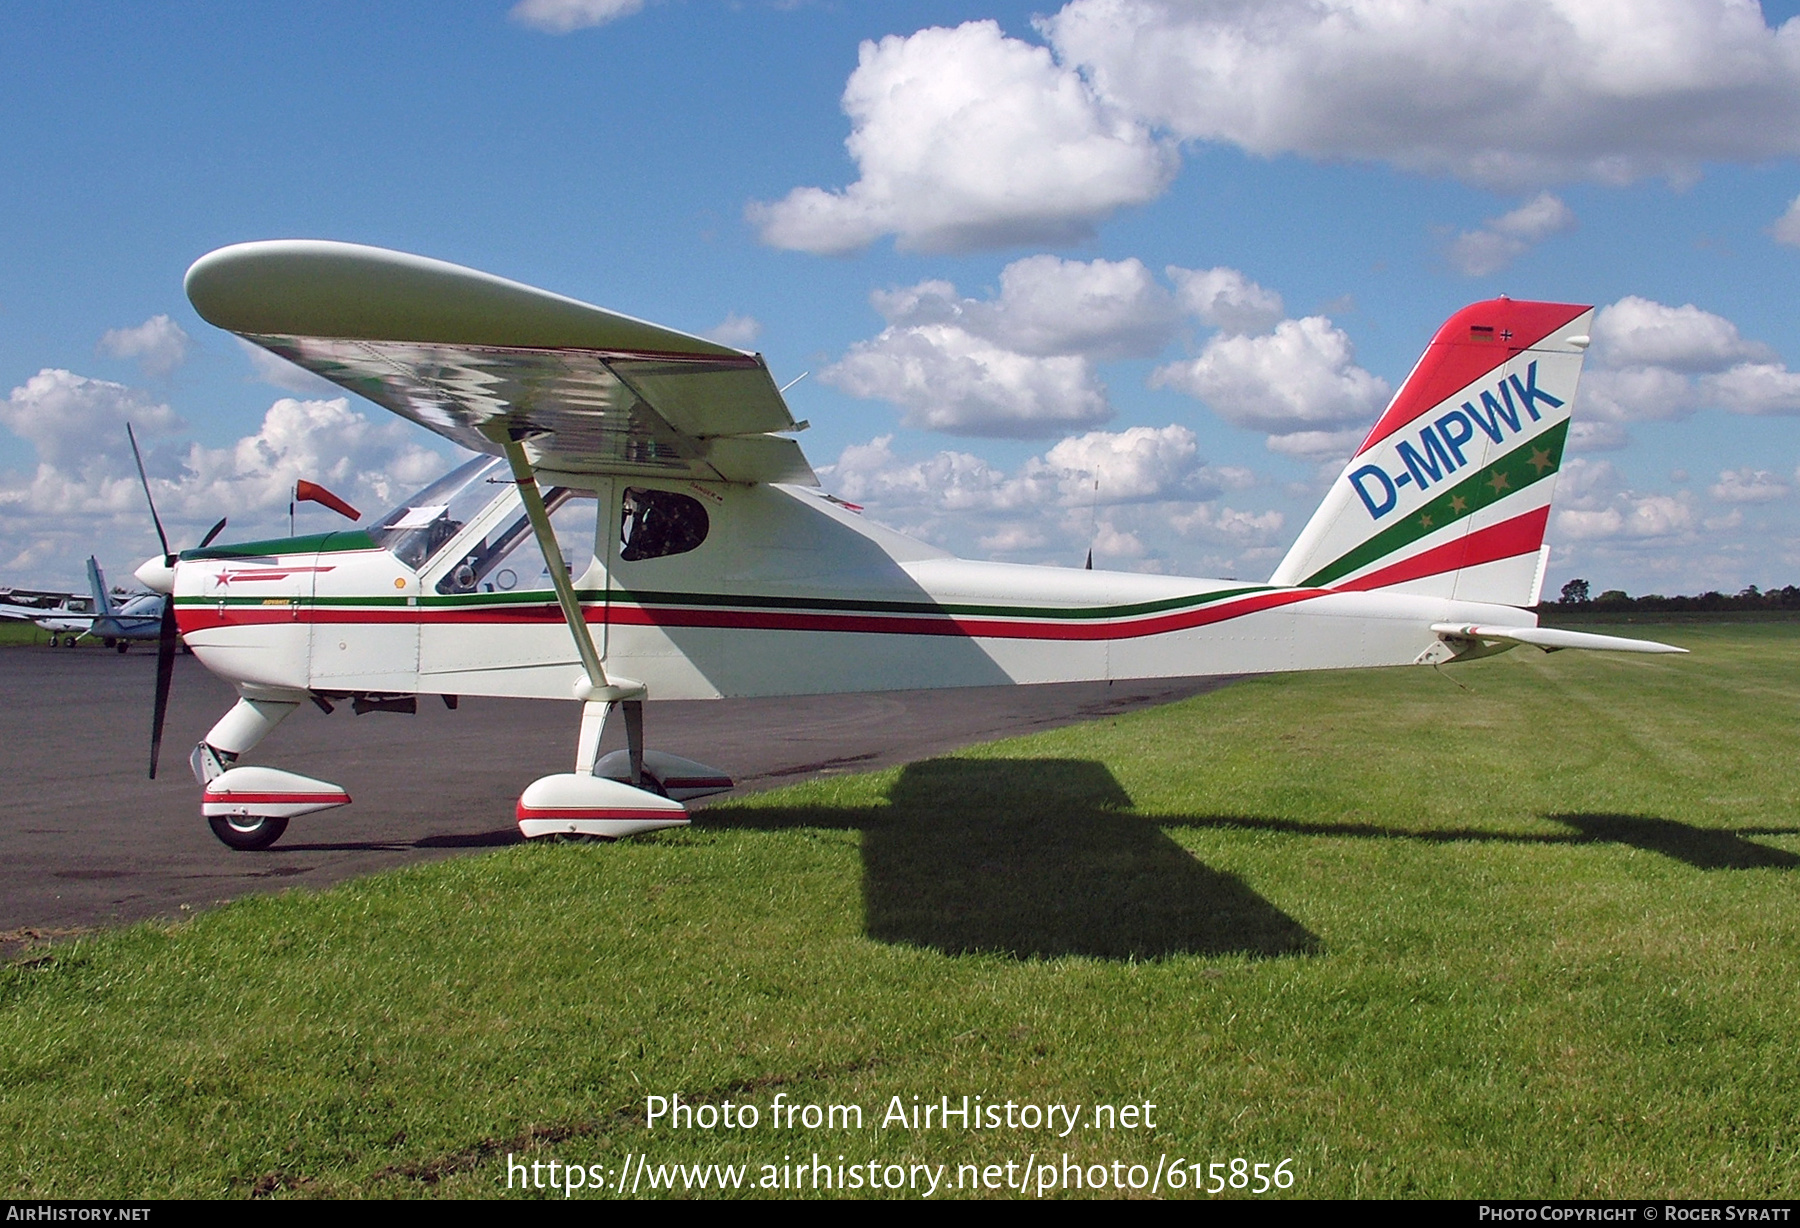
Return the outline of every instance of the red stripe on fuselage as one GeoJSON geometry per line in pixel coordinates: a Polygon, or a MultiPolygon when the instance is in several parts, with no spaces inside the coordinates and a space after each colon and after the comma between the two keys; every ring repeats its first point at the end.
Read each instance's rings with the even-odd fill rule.
{"type": "MultiPolygon", "coordinates": [[[[1327,589],[1285,589],[1265,592],[1209,607],[1113,621],[1040,620],[943,615],[897,615],[724,609],[713,607],[613,605],[583,607],[589,623],[618,625],[939,636],[973,638],[1098,641],[1138,638],[1207,625],[1325,595],[1327,589]]],[[[177,607],[177,622],[183,634],[228,627],[306,622],[329,624],[421,623],[467,625],[561,624],[561,610],[555,605],[446,611],[417,607],[385,609],[300,608],[297,615],[292,607],[226,607],[222,614],[213,607],[177,607]]]]}
{"type": "Polygon", "coordinates": [[[1548,505],[1488,527],[1336,586],[1342,591],[1367,591],[1538,551],[1542,544],[1550,509],[1548,505]]]}

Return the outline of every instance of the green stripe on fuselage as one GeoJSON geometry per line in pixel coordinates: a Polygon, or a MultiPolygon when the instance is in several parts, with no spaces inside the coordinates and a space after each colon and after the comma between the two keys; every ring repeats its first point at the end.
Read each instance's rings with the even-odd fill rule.
{"type": "Polygon", "coordinates": [[[1566,419],[1490,463],[1412,512],[1402,519],[1301,581],[1303,587],[1322,586],[1358,570],[1558,472],[1566,441],[1568,423],[1566,419]]]}
{"type": "MultiPolygon", "coordinates": [[[[1131,618],[1202,606],[1270,590],[1268,585],[1256,585],[1123,605],[1070,608],[748,595],[614,590],[610,600],[646,607],[732,607],[762,610],[822,611],[848,613],[1086,620],[1131,618]]],[[[410,604],[408,597],[273,595],[212,597],[178,596],[177,606],[211,606],[252,607],[275,604],[315,607],[396,607],[410,604]]],[[[437,595],[419,597],[418,608],[441,610],[501,606],[554,604],[556,595],[548,589],[522,592],[437,595]]],[[[599,605],[609,598],[602,590],[578,590],[577,597],[585,605],[599,605]]]]}
{"type": "Polygon", "coordinates": [[[206,560],[224,560],[249,557],[267,557],[291,554],[319,554],[376,549],[376,541],[364,530],[341,530],[282,539],[273,539],[218,546],[211,546],[183,551],[179,556],[181,561],[206,560]]]}

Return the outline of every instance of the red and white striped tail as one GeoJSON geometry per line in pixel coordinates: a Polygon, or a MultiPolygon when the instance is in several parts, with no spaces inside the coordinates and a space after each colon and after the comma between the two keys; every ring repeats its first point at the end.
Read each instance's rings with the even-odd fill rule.
{"type": "Polygon", "coordinates": [[[1593,315],[1592,307],[1500,299],[1470,305],[1447,320],[1270,580],[1276,585],[1388,591],[1519,606],[1536,604],[1546,561],[1544,538],[1593,315]]]}

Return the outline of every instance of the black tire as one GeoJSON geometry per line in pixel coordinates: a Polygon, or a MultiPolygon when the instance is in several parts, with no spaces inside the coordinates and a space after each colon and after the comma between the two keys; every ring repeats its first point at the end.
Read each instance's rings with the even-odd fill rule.
{"type": "Polygon", "coordinates": [[[264,849],[275,843],[285,833],[289,819],[272,817],[256,818],[234,816],[208,818],[208,822],[215,836],[230,848],[240,851],[254,851],[264,849]]]}
{"type": "Polygon", "coordinates": [[[121,638],[116,644],[116,651],[120,654],[124,654],[128,652],[129,648],[129,641],[121,638]]]}

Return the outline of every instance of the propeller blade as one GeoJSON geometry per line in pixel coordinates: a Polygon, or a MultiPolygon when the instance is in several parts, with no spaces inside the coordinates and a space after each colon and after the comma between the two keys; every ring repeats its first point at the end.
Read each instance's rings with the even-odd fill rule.
{"type": "Polygon", "coordinates": [[[222,517],[205,535],[201,540],[197,548],[206,548],[223,530],[227,524],[227,518],[222,517]]]}
{"type": "Polygon", "coordinates": [[[150,756],[149,778],[155,780],[158,760],[172,681],[172,675],[178,643],[178,637],[173,594],[165,597],[159,633],[157,669],[150,756]]]}
{"type": "Polygon", "coordinates": [[[165,559],[171,555],[167,537],[155,508],[138,444],[131,426],[127,422],[127,431],[137,468],[165,559]]]}

